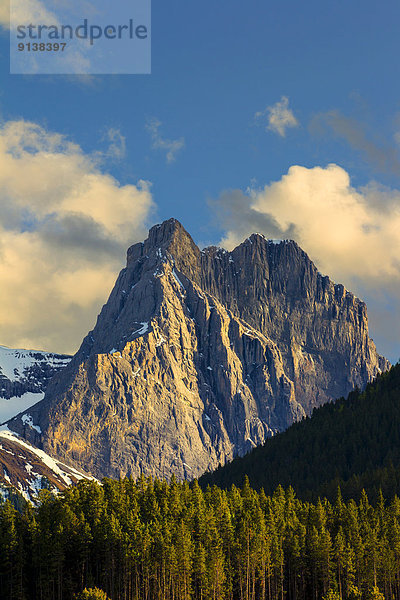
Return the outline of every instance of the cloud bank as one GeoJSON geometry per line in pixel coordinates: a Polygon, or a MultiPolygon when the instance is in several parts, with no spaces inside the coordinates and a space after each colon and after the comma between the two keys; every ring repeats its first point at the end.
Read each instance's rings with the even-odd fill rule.
{"type": "Polygon", "coordinates": [[[288,238],[296,240],[309,255],[321,271],[367,300],[370,315],[376,315],[373,332],[381,344],[385,339],[390,352],[399,351],[400,325],[387,310],[388,306],[398,306],[400,301],[400,191],[381,186],[373,182],[362,188],[357,189],[352,186],[349,175],[344,169],[334,163],[324,167],[307,168],[293,165],[285,176],[261,189],[251,190],[247,193],[237,190],[225,191],[212,205],[225,229],[226,233],[220,244],[230,249],[240,242],[252,232],[258,231],[270,238],[288,238]]]}
{"type": "MultiPolygon", "coordinates": [[[[0,277],[2,285],[0,305],[0,342],[15,347],[40,348],[62,352],[73,352],[88,329],[94,325],[95,319],[113,284],[117,273],[124,261],[126,248],[134,242],[143,238],[147,229],[147,221],[153,205],[148,182],[140,181],[133,185],[122,185],[109,174],[102,172],[98,156],[85,154],[80,147],[57,133],[47,131],[36,123],[21,120],[5,122],[0,128],[0,277]]],[[[121,147],[119,134],[112,132],[110,138],[117,148],[121,147]]]]}

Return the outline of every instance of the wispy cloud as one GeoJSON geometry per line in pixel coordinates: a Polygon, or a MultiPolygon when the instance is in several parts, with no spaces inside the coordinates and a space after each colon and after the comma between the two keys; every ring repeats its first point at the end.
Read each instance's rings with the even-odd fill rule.
{"type": "Polygon", "coordinates": [[[268,106],[262,111],[255,112],[255,118],[256,122],[264,126],[268,130],[272,131],[285,138],[287,128],[291,128],[296,127],[300,124],[289,107],[289,100],[287,96],[282,96],[280,101],[276,102],[274,105],[268,106]]]}
{"type": "MultiPolygon", "coordinates": [[[[339,110],[331,110],[326,112],[320,113],[314,116],[309,125],[309,129],[312,134],[322,134],[328,130],[328,133],[333,133],[336,137],[344,140],[354,149],[361,153],[369,164],[376,168],[379,172],[386,173],[399,174],[400,170],[400,158],[398,149],[393,142],[384,139],[369,131],[365,125],[356,119],[345,116],[339,110]]],[[[399,139],[397,138],[395,133],[395,142],[399,139]]]]}
{"type": "Polygon", "coordinates": [[[158,119],[153,117],[147,120],[146,128],[150,135],[152,143],[152,148],[156,150],[163,150],[166,154],[166,159],[167,163],[173,163],[176,159],[176,155],[185,145],[185,141],[183,137],[173,140],[163,137],[160,131],[162,124],[158,119]]]}
{"type": "Polygon", "coordinates": [[[119,129],[115,128],[109,128],[107,132],[106,136],[109,142],[109,145],[107,153],[108,156],[118,159],[122,159],[126,153],[126,142],[125,138],[121,133],[119,129]]]}
{"type": "MultiPolygon", "coordinates": [[[[47,9],[44,3],[39,0],[12,0],[12,17],[14,22],[14,26],[24,23],[52,23],[57,24],[58,20],[55,14],[47,9]]],[[[5,29],[10,29],[10,1],[4,1],[0,3],[0,25],[5,29]]]]}
{"type": "MultiPolygon", "coordinates": [[[[6,122],[0,126],[0,216],[0,280],[2,284],[0,303],[0,338],[3,343],[13,346],[38,347],[51,350],[74,351],[85,333],[93,324],[99,308],[105,300],[115,279],[115,275],[124,260],[126,248],[145,235],[153,205],[149,184],[144,181],[123,185],[102,169],[103,162],[96,155],[86,154],[80,147],[59,133],[48,131],[36,123],[19,120],[6,122]]],[[[116,130],[110,130],[111,152],[120,154],[122,141],[116,130]]]]}
{"type": "Polygon", "coordinates": [[[101,139],[101,141],[105,146],[105,148],[97,151],[93,154],[93,158],[96,158],[101,165],[106,161],[120,161],[126,156],[126,138],[121,132],[119,128],[111,127],[106,130],[101,139]]]}

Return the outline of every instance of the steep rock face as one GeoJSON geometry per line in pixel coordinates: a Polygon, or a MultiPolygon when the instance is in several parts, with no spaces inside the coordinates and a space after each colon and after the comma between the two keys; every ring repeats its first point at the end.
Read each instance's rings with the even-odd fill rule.
{"type": "Polygon", "coordinates": [[[231,252],[212,247],[201,252],[179,222],[173,219],[151,229],[147,240],[128,249],[127,267],[122,270],[108,301],[101,311],[96,324],[67,368],[51,380],[44,400],[30,410],[31,421],[16,418],[8,425],[56,457],[100,476],[136,476],[142,472],[162,477],[192,478],[261,443],[276,432],[281,431],[325,401],[345,394],[356,385],[362,386],[380,371],[388,367],[387,361],[379,356],[369,336],[365,304],[344,289],[320,274],[305,253],[293,242],[272,243],[256,233],[231,252]]]}

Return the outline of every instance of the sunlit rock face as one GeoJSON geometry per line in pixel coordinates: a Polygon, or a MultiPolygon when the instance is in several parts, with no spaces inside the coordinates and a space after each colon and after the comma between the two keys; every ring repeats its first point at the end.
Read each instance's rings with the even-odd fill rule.
{"type": "Polygon", "coordinates": [[[313,407],[348,393],[355,386],[361,387],[390,364],[378,352],[369,337],[366,305],[352,294],[320,274],[305,252],[293,241],[272,242],[255,233],[231,252],[213,246],[201,251],[178,221],[171,219],[150,229],[148,239],[128,249],[126,268],[121,271],[108,301],[71,363],[50,381],[44,400],[29,411],[36,429],[18,416],[8,426],[45,449],[51,455],[101,477],[137,476],[142,473],[159,477],[193,478],[238,454],[243,454],[312,411],[313,407]]]}

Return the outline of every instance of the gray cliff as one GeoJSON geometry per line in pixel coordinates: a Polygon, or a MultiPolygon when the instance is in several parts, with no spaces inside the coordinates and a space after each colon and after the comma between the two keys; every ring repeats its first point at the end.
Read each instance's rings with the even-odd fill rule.
{"type": "Polygon", "coordinates": [[[122,270],[107,303],[102,309],[94,329],[86,337],[71,363],[51,380],[44,399],[30,410],[34,427],[17,417],[8,426],[56,458],[100,477],[136,476],[140,474],[191,479],[239,454],[243,454],[312,411],[313,407],[347,394],[355,386],[362,387],[378,373],[390,367],[387,360],[379,356],[369,335],[366,305],[352,294],[319,273],[304,251],[293,241],[272,242],[255,233],[231,252],[213,246],[201,252],[178,221],[171,219],[152,228],[146,241],[132,246],[128,251],[126,268],[122,270]]]}

